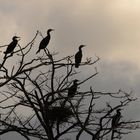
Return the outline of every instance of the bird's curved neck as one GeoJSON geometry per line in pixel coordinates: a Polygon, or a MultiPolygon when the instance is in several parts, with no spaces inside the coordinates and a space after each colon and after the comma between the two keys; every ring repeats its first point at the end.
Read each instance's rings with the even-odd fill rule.
{"type": "Polygon", "coordinates": [[[82,48],[80,46],[79,49],[80,53],[82,50],[82,48]]]}
{"type": "Polygon", "coordinates": [[[50,36],[50,32],[48,30],[47,35],[50,36]]]}

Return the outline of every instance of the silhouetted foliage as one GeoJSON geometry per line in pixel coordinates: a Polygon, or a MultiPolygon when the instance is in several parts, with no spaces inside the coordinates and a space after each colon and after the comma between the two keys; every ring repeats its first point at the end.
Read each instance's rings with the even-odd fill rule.
{"type": "Polygon", "coordinates": [[[93,79],[98,73],[97,69],[94,65],[99,61],[98,57],[82,60],[82,56],[76,60],[77,55],[72,55],[61,57],[57,57],[59,53],[50,51],[46,48],[51,38],[47,36],[49,39],[42,47],[41,42],[38,50],[38,43],[37,39],[41,34],[38,30],[35,36],[26,46],[22,47],[18,44],[15,44],[19,46],[12,50],[13,56],[11,55],[6,56],[1,63],[0,68],[0,88],[1,86],[0,95],[1,93],[0,106],[1,113],[0,118],[0,135],[13,131],[18,133],[25,137],[25,139],[29,140],[33,138],[37,138],[43,140],[50,140],[67,139],[71,137],[66,134],[72,133],[71,134],[72,139],[80,140],[83,134],[87,134],[87,139],[97,140],[120,139],[123,135],[127,134],[132,130],[139,129],[139,120],[129,120],[125,119],[125,114],[123,114],[123,110],[132,102],[136,100],[131,93],[127,93],[121,90],[114,93],[95,91],[92,86],[92,82],[85,89],[86,82],[93,79]],[[92,74],[87,75],[85,79],[82,77],[77,78],[79,74],[79,69],[82,74],[84,67],[92,67],[92,74]],[[38,53],[42,48],[42,52],[36,55],[36,49],[38,53]],[[80,67],[80,69],[74,68],[76,67],[80,67]]]}

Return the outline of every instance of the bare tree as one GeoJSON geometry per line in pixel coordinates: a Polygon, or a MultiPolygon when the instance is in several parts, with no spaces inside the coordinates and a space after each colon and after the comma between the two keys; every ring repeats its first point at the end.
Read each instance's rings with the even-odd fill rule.
{"type": "Polygon", "coordinates": [[[68,96],[68,92],[72,92],[74,84],[73,82],[79,74],[79,68],[75,68],[74,55],[59,58],[57,52],[50,52],[47,48],[38,55],[35,54],[37,49],[35,43],[37,37],[41,34],[38,30],[35,36],[26,46],[22,47],[18,44],[18,48],[11,55],[7,55],[3,60],[0,66],[0,85],[1,89],[0,92],[1,96],[0,103],[0,109],[1,113],[0,118],[0,136],[11,131],[14,131],[22,135],[25,139],[29,140],[33,137],[43,140],[49,140],[68,139],[67,134],[73,134],[74,139],[79,140],[85,134],[93,140],[121,139],[122,136],[131,132],[131,130],[139,129],[139,120],[126,120],[123,111],[130,103],[136,100],[131,93],[127,93],[121,90],[117,91],[116,93],[104,92],[100,92],[93,90],[92,85],[87,89],[83,88],[86,82],[94,78],[99,73],[94,65],[100,60],[97,56],[94,60],[88,58],[80,63],[81,71],[82,74],[82,67],[89,67],[89,65],[94,68],[93,74],[89,75],[86,79],[80,78],[76,80],[76,88],[75,88],[72,96],[68,96]],[[11,58],[16,58],[18,62],[16,62],[11,58]],[[116,110],[120,110],[119,115],[117,114],[116,110]]]}

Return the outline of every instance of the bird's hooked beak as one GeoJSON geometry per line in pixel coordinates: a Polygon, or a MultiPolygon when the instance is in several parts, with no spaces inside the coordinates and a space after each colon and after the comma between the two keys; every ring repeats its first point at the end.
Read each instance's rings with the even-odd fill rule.
{"type": "Polygon", "coordinates": [[[84,47],[88,45],[81,45],[81,49],[82,48],[84,47]]]}
{"type": "Polygon", "coordinates": [[[18,42],[21,38],[20,37],[16,37],[18,40],[18,42]]]}
{"type": "Polygon", "coordinates": [[[78,82],[80,80],[75,79],[74,82],[78,82]]]}
{"type": "Polygon", "coordinates": [[[55,31],[55,29],[51,29],[51,31],[55,31]]]}
{"type": "Polygon", "coordinates": [[[16,40],[19,41],[20,39],[19,40],[17,39],[21,37],[16,36],[13,36],[12,40],[16,40]]]}
{"type": "Polygon", "coordinates": [[[120,111],[124,109],[120,108],[118,109],[116,109],[120,111]]]}
{"type": "Polygon", "coordinates": [[[47,30],[47,34],[48,34],[52,31],[54,31],[54,29],[51,29],[51,28],[47,30]]]}

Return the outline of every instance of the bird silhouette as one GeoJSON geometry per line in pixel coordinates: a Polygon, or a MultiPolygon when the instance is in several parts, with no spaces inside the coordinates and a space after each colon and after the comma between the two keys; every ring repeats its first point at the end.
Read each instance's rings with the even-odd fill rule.
{"type": "Polygon", "coordinates": [[[121,109],[117,109],[116,112],[116,113],[112,118],[112,131],[111,140],[113,140],[115,131],[115,129],[119,124],[119,123],[121,116],[121,111],[120,113],[121,109]]]}
{"type": "Polygon", "coordinates": [[[112,128],[113,128],[117,127],[121,117],[121,111],[120,113],[121,109],[117,109],[116,112],[117,113],[113,116],[112,121],[112,128]]]}
{"type": "Polygon", "coordinates": [[[86,46],[85,45],[81,45],[79,46],[79,50],[75,55],[75,68],[78,68],[81,62],[82,58],[82,48],[86,46]]]}
{"type": "Polygon", "coordinates": [[[74,97],[75,93],[76,95],[78,84],[76,83],[80,80],[75,79],[73,82],[73,85],[69,87],[68,91],[68,95],[62,103],[61,106],[64,107],[66,103],[70,98],[74,97]]]}
{"type": "Polygon", "coordinates": [[[41,40],[41,43],[40,41],[38,52],[37,50],[36,54],[40,52],[41,49],[45,49],[49,43],[50,41],[51,35],[50,37],[50,32],[55,30],[53,29],[48,29],[47,32],[47,36],[41,40]]]}
{"type": "Polygon", "coordinates": [[[78,84],[76,83],[80,80],[75,79],[73,82],[73,84],[68,90],[68,97],[71,97],[69,98],[74,97],[75,93],[76,95],[78,84]]]}
{"type": "Polygon", "coordinates": [[[5,55],[6,55],[10,53],[14,53],[13,52],[19,40],[16,39],[21,37],[14,36],[12,39],[13,40],[8,46],[5,52],[4,51],[5,55]]]}

